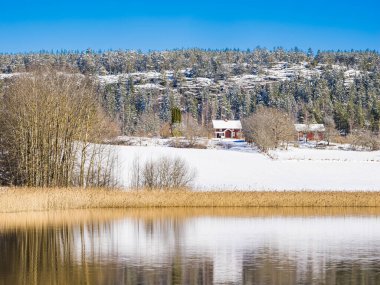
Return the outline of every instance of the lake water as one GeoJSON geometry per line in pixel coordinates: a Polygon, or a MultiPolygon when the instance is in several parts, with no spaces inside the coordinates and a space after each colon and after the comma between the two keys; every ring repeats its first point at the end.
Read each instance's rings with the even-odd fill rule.
{"type": "Polygon", "coordinates": [[[265,209],[169,209],[111,210],[79,210],[59,212],[45,212],[9,214],[0,214],[0,284],[194,284],[380,284],[380,209],[265,209]]]}

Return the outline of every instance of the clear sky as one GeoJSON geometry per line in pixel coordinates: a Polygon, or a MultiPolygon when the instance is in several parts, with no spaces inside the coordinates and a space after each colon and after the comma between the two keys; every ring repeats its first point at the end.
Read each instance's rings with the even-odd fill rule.
{"type": "Polygon", "coordinates": [[[302,49],[325,50],[375,49],[380,51],[380,0],[318,0],[314,1],[264,0],[258,1],[250,0],[196,0],[126,1],[106,0],[100,1],[64,0],[60,1],[50,0],[14,0],[0,1],[0,52],[21,52],[57,49],[82,50],[89,48],[96,49],[127,49],[156,50],[193,47],[218,49],[229,48],[247,49],[258,46],[270,48],[281,46],[288,49],[296,46],[302,49]]]}

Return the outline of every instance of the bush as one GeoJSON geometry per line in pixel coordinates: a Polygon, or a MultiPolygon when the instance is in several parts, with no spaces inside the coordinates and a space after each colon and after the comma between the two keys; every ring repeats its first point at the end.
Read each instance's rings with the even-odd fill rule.
{"type": "Polygon", "coordinates": [[[168,144],[169,147],[180,148],[184,148],[203,149],[207,149],[207,141],[203,141],[197,140],[195,141],[184,138],[174,138],[170,140],[168,144]]]}
{"type": "Polygon", "coordinates": [[[352,148],[357,150],[358,149],[367,149],[372,151],[379,150],[380,146],[379,137],[371,132],[369,131],[355,131],[350,134],[349,139],[350,139],[352,148]]]}
{"type": "Polygon", "coordinates": [[[164,157],[158,158],[160,159],[147,161],[142,164],[138,157],[134,161],[132,168],[131,186],[136,189],[140,188],[155,189],[175,189],[189,187],[196,175],[195,170],[190,168],[186,162],[186,161],[178,157],[174,158],[164,157]]]}
{"type": "Polygon", "coordinates": [[[160,137],[163,138],[167,138],[171,137],[171,127],[169,123],[165,123],[161,126],[160,131],[160,137]]]}

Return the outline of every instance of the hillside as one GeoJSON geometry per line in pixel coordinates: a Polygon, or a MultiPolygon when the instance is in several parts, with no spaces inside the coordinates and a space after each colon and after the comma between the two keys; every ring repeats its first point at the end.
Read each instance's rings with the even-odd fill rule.
{"type": "Polygon", "coordinates": [[[98,85],[99,99],[110,116],[118,122],[123,133],[130,135],[158,135],[163,124],[170,121],[172,107],[179,107],[184,115],[194,118],[201,126],[208,128],[212,119],[241,119],[254,113],[258,106],[266,106],[278,108],[286,111],[298,122],[323,123],[335,126],[337,130],[344,134],[356,129],[368,129],[378,133],[380,118],[380,55],[373,51],[319,51],[315,53],[310,49],[306,52],[296,49],[287,51],[280,48],[272,50],[257,48],[253,50],[208,50],[192,49],[142,53],[133,51],[119,51],[97,52],[89,50],[82,52],[61,51],[56,53],[4,54],[0,56],[0,77],[6,80],[14,74],[25,72],[38,66],[69,70],[92,77],[98,85]]]}

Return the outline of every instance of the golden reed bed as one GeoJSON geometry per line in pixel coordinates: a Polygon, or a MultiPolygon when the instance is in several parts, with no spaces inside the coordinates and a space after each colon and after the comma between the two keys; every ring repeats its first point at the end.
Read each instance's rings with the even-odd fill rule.
{"type": "Polygon", "coordinates": [[[310,192],[306,191],[300,192],[199,192],[181,190],[175,191],[133,191],[125,192],[116,190],[94,189],[62,189],[50,188],[46,189],[24,188],[4,188],[0,190],[0,213],[28,211],[61,210],[70,209],[126,208],[169,207],[380,207],[380,192],[310,192]]]}

